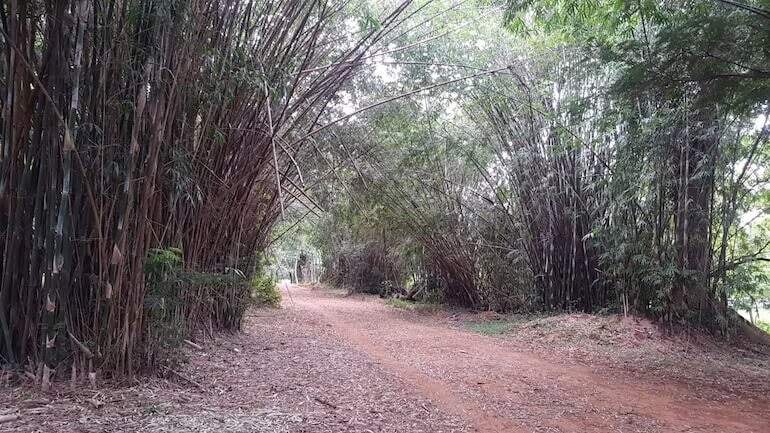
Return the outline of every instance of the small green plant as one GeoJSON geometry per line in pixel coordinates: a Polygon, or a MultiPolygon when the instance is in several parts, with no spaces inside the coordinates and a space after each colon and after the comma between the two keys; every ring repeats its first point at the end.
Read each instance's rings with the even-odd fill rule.
{"type": "Polygon", "coordinates": [[[215,273],[199,272],[184,268],[184,256],[181,250],[175,248],[157,249],[148,250],[144,265],[147,288],[144,300],[146,331],[144,348],[146,366],[153,366],[165,364],[171,366],[183,361],[183,353],[177,350],[183,341],[196,331],[212,334],[217,331],[231,331],[240,329],[245,312],[251,303],[252,282],[240,272],[215,273]]]}
{"type": "Polygon", "coordinates": [[[277,287],[276,282],[267,270],[270,263],[268,257],[261,253],[257,255],[254,263],[253,274],[250,281],[251,291],[251,299],[259,306],[277,307],[281,305],[281,294],[277,287]]]}
{"type": "Polygon", "coordinates": [[[409,311],[431,311],[440,307],[436,304],[419,302],[396,298],[391,298],[386,301],[386,305],[391,307],[409,311]]]}
{"type": "Polygon", "coordinates": [[[514,326],[514,322],[496,320],[496,321],[473,322],[466,325],[468,329],[474,332],[489,336],[501,335],[510,332],[514,326]]]}
{"type": "Polygon", "coordinates": [[[167,248],[163,249],[157,248],[153,248],[148,251],[145,261],[144,268],[147,277],[153,282],[159,282],[164,280],[173,272],[181,268],[184,262],[182,250],[178,248],[167,248]]]}
{"type": "Polygon", "coordinates": [[[386,301],[386,305],[396,308],[408,310],[415,310],[415,303],[412,301],[402,300],[404,299],[391,298],[386,301]]]}
{"type": "Polygon", "coordinates": [[[252,298],[257,305],[276,307],[280,306],[282,298],[280,293],[273,278],[268,275],[257,274],[252,277],[250,284],[252,289],[251,294],[252,298]]]}
{"type": "Polygon", "coordinates": [[[188,328],[183,316],[175,313],[184,307],[184,298],[180,294],[176,282],[183,265],[183,255],[181,250],[174,248],[161,249],[153,248],[148,251],[145,260],[144,266],[147,289],[144,300],[146,335],[144,350],[147,365],[167,364],[171,365],[179,363],[182,359],[176,349],[187,336],[188,328]]]}
{"type": "Polygon", "coordinates": [[[757,327],[767,333],[770,334],[770,322],[762,321],[757,321],[756,324],[757,327]]]}

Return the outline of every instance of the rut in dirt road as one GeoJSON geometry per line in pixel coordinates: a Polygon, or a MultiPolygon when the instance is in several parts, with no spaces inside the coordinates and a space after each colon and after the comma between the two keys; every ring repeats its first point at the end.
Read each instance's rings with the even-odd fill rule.
{"type": "Polygon", "coordinates": [[[717,402],[703,400],[683,386],[659,385],[634,379],[620,371],[600,376],[586,366],[553,363],[530,353],[515,350],[496,339],[453,328],[431,317],[423,317],[393,309],[370,297],[348,296],[300,286],[285,286],[284,308],[326,322],[337,336],[378,361],[391,373],[451,415],[459,416],[479,432],[709,432],[767,433],[770,408],[768,402],[737,400],[717,402]]]}

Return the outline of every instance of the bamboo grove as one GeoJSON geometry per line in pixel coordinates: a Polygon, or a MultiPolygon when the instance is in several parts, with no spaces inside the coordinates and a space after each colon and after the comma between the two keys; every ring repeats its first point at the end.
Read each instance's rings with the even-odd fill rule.
{"type": "Polygon", "coordinates": [[[322,0],[173,0],[85,0],[57,1],[11,0],[2,4],[3,59],[0,68],[2,92],[2,135],[0,139],[0,360],[26,368],[45,386],[53,374],[71,371],[74,379],[101,370],[105,375],[135,373],[148,349],[145,313],[145,259],[149,250],[175,247],[182,251],[187,269],[220,272],[229,267],[249,271],[255,255],[267,245],[269,232],[284,208],[297,200],[310,204],[298,164],[312,144],[307,133],[317,126],[323,109],[359,65],[366,52],[388,34],[410,2],[395,3],[378,25],[346,38],[340,37],[341,14],[349,4],[322,0]]]}
{"type": "Polygon", "coordinates": [[[317,253],[296,249],[296,263],[323,263],[327,281],[361,290],[389,292],[409,285],[409,295],[496,310],[620,310],[729,332],[730,304],[764,290],[770,231],[765,218],[770,198],[768,127],[770,16],[764,1],[529,0],[508,2],[295,0],[8,0],[0,8],[2,26],[0,172],[0,362],[22,368],[44,385],[68,372],[75,378],[131,374],[158,359],[164,329],[238,329],[244,312],[245,279],[265,269],[264,253],[276,249],[276,240],[301,229],[317,253]]]}
{"type": "Polygon", "coordinates": [[[319,251],[326,259],[327,279],[361,290],[380,292],[383,286],[422,285],[427,295],[468,306],[501,310],[562,310],[634,312],[674,323],[688,323],[728,334],[735,319],[728,307],[743,295],[763,290],[768,239],[764,224],[749,227],[766,213],[769,74],[767,70],[770,14],[753,3],[543,1],[512,2],[502,22],[508,27],[507,38],[492,24],[450,41],[435,42],[426,52],[397,57],[402,78],[431,82],[431,75],[458,76],[461,69],[503,70],[488,77],[421,95],[410,103],[379,112],[328,139],[342,141],[335,163],[348,167],[345,181],[351,200],[335,198],[333,191],[320,193],[331,214],[320,223],[319,251]],[[467,52],[480,49],[476,39],[492,41],[492,46],[473,56],[467,52]]]}

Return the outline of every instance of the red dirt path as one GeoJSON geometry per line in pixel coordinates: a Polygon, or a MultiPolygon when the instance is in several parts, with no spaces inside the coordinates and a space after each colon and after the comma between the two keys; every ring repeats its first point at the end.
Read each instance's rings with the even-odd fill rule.
{"type": "Polygon", "coordinates": [[[326,320],[340,337],[353,343],[357,349],[380,361],[391,373],[405,381],[447,413],[459,416],[479,432],[708,432],[762,433],[770,432],[770,400],[732,399],[717,401],[705,400],[683,385],[665,385],[649,383],[622,372],[614,372],[610,375],[597,375],[590,367],[572,364],[567,360],[557,363],[546,360],[531,352],[517,350],[499,339],[452,328],[428,319],[387,307],[381,301],[368,297],[346,297],[292,285],[286,294],[289,308],[326,320]]]}
{"type": "MultiPolygon", "coordinates": [[[[179,374],[155,379],[145,378],[128,387],[102,383],[97,391],[82,387],[71,391],[67,383],[59,383],[53,393],[40,393],[28,384],[4,386],[0,377],[0,416],[19,413],[20,419],[0,424],[0,432],[272,432],[335,433],[340,432],[381,433],[554,432],[633,432],[770,433],[770,396],[747,389],[745,378],[709,383],[708,368],[698,372],[699,382],[672,384],[666,370],[658,370],[662,378],[651,377],[645,365],[638,366],[643,374],[616,365],[569,356],[537,341],[517,342],[517,334],[501,337],[488,337],[465,330],[443,314],[423,315],[391,308],[375,296],[345,296],[340,292],[296,286],[283,287],[283,309],[251,311],[242,334],[198,341],[204,350],[188,350],[189,362],[176,368],[179,374]],[[724,390],[723,383],[737,384],[734,390],[724,390]]],[[[751,373],[761,381],[766,369],[760,366],[751,373]]]]}

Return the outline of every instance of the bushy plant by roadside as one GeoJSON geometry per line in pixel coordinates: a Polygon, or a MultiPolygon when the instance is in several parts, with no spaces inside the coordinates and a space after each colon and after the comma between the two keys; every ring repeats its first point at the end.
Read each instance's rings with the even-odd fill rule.
{"type": "Polygon", "coordinates": [[[250,284],[251,286],[251,297],[257,305],[276,307],[280,306],[282,298],[275,281],[270,275],[256,275],[251,278],[250,284]]]}
{"type": "Polygon", "coordinates": [[[266,256],[260,254],[256,258],[252,276],[250,280],[251,292],[251,298],[256,304],[262,306],[275,307],[279,307],[282,299],[280,292],[277,287],[275,279],[269,274],[268,269],[270,262],[266,256]]]}
{"type": "Polygon", "coordinates": [[[197,332],[211,335],[219,331],[235,331],[240,329],[245,312],[251,303],[252,281],[240,272],[214,273],[199,272],[183,269],[184,260],[182,251],[175,248],[149,250],[145,262],[145,276],[147,287],[144,300],[146,327],[144,346],[144,364],[148,367],[175,363],[180,360],[177,348],[186,339],[197,332]]]}
{"type": "Polygon", "coordinates": [[[187,335],[187,329],[184,317],[174,313],[180,310],[181,304],[179,297],[172,290],[174,285],[170,283],[181,269],[183,264],[182,251],[174,248],[166,249],[152,249],[148,251],[145,261],[144,268],[147,287],[144,299],[145,320],[146,326],[144,350],[144,365],[151,367],[156,365],[174,363],[179,360],[174,354],[175,349],[179,346],[187,335]]]}

